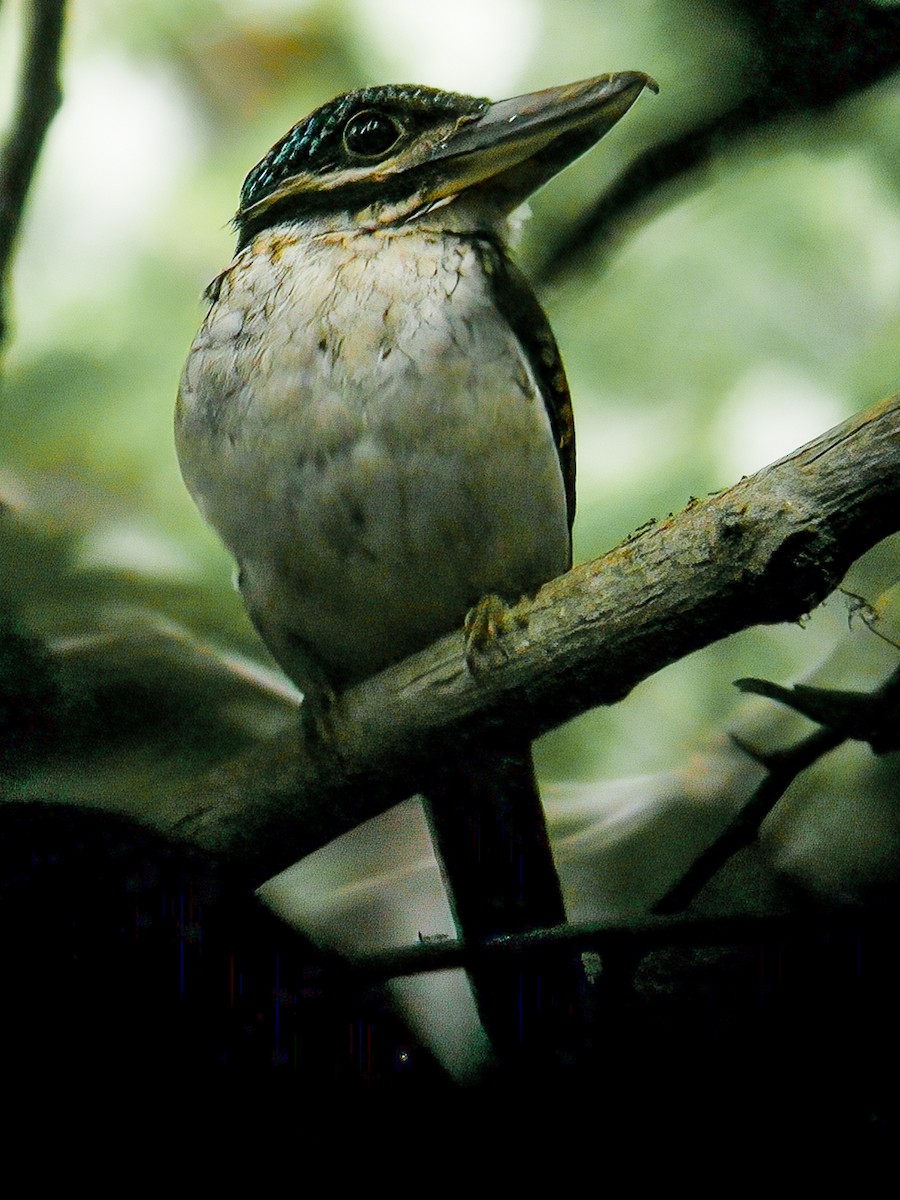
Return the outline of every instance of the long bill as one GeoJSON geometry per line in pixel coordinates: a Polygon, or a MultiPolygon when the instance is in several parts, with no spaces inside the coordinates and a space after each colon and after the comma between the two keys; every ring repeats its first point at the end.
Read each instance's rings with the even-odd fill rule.
{"type": "Polygon", "coordinates": [[[473,187],[490,192],[492,200],[500,208],[510,210],[603,137],[632,106],[645,87],[655,92],[659,89],[653,78],[641,72],[621,72],[531,93],[490,104],[482,113],[462,120],[455,130],[434,148],[426,164],[430,178],[426,196],[430,203],[473,187]]]}

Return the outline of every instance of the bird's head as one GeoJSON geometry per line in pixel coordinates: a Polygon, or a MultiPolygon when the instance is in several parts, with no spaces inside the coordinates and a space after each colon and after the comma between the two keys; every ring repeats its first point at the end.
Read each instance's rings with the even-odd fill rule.
{"type": "Polygon", "coordinates": [[[439,206],[451,206],[462,198],[472,201],[495,221],[506,216],[542,184],[593,145],[625,114],[645,86],[657,91],[655,82],[642,72],[621,72],[496,102],[419,86],[389,85],[350,92],[316,110],[282,137],[246,177],[235,222],[241,248],[259,231],[280,224],[309,222],[315,227],[376,229],[415,221],[439,206]]]}

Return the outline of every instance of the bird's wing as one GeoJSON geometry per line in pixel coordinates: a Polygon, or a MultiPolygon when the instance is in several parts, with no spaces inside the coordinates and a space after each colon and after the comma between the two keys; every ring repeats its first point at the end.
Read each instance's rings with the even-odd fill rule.
{"type": "Polygon", "coordinates": [[[569,527],[571,531],[575,511],[575,445],[573,412],[568,384],[556,341],[547,318],[527,280],[501,247],[494,242],[484,241],[478,247],[485,273],[490,282],[495,302],[509,324],[521,346],[542,395],[554,437],[565,487],[569,527]]]}

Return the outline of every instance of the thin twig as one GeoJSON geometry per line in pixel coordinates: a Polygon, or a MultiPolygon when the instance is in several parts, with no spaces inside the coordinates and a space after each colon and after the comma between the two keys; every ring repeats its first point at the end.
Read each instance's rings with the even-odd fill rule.
{"type": "Polygon", "coordinates": [[[885,726],[889,727],[890,736],[896,741],[896,702],[900,681],[900,668],[880,686],[867,695],[859,695],[859,711],[854,711],[853,727],[825,722],[826,713],[809,711],[802,698],[811,693],[827,697],[827,689],[800,688],[795,704],[788,689],[757,686],[763,681],[743,680],[737,683],[741,690],[766,694],[805,713],[810,719],[819,720],[825,726],[788,749],[762,755],[742,746],[768,769],[768,775],[722,833],[695,861],[686,873],[654,907],[654,912],[662,915],[678,912],[687,906],[731,856],[757,839],[761,824],[797,776],[824,755],[850,739],[866,741],[877,751],[885,737],[885,726]]]}
{"type": "Polygon", "coordinates": [[[878,689],[866,692],[814,687],[801,684],[786,688],[766,680],[749,678],[736,681],[735,685],[742,691],[765,696],[789,707],[847,739],[867,742],[876,754],[892,753],[900,748],[900,667],[878,689]]]}
{"type": "Polygon", "coordinates": [[[625,954],[635,962],[652,950],[680,945],[696,947],[752,943],[768,937],[806,936],[843,927],[895,925],[896,914],[845,907],[799,914],[733,915],[700,918],[648,919],[630,924],[595,922],[559,925],[512,936],[493,938],[472,946],[453,940],[406,947],[356,958],[348,964],[355,977],[363,983],[374,983],[393,978],[473,966],[485,961],[497,961],[503,958],[546,960],[580,951],[597,951],[603,956],[625,954]]]}
{"type": "Polygon", "coordinates": [[[680,912],[693,900],[731,856],[756,840],[760,825],[797,776],[820,758],[841,744],[846,739],[831,730],[821,728],[788,750],[767,757],[763,760],[770,770],[766,777],[718,838],[702,852],[683,876],[653,907],[655,914],[664,915],[680,912]]]}

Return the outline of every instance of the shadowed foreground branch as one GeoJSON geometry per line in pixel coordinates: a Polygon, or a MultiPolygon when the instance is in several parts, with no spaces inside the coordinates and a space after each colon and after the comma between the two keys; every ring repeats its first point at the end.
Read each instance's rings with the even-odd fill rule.
{"type": "Polygon", "coordinates": [[[488,733],[501,750],[507,734],[538,736],[592,706],[617,702],[645,678],[697,649],[754,624],[797,621],[830,594],[854,559],[900,526],[900,402],[899,394],[873,406],[730,489],[690,504],[680,514],[646,527],[601,558],[579,566],[513,607],[494,663],[472,675],[465,664],[462,632],[448,635],[424,651],[347,691],[335,705],[326,735],[317,741],[293,731],[222,767],[189,790],[167,796],[151,819],[159,829],[230,861],[249,884],[259,883],[338,835],[423,787],[440,765],[444,746],[488,733]]]}

